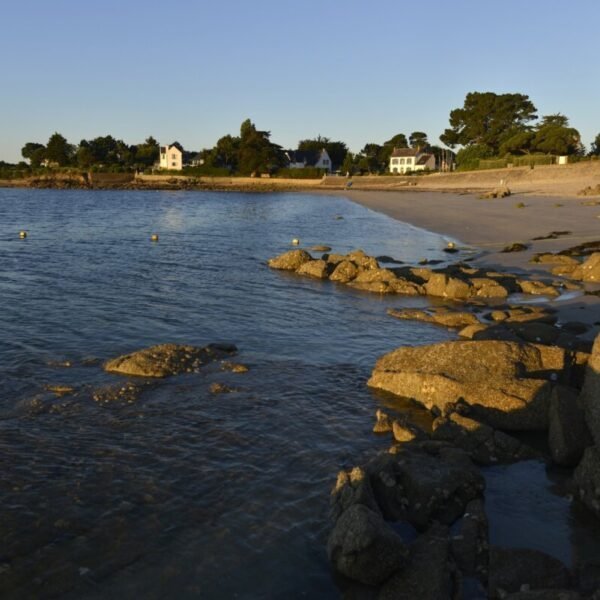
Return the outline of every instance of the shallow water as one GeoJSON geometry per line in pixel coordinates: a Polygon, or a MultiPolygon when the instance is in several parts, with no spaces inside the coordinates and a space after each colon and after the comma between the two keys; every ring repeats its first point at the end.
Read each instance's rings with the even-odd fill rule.
{"type": "MultiPolygon", "coordinates": [[[[304,247],[324,243],[343,253],[356,247],[412,262],[422,258],[444,259],[445,238],[390,219],[340,198],[299,194],[265,194],[0,190],[0,371],[2,383],[0,394],[0,594],[4,597],[111,597],[178,598],[337,597],[324,551],[328,525],[328,495],[338,469],[356,464],[388,444],[371,433],[374,410],[389,400],[370,392],[364,384],[377,357],[399,345],[428,343],[453,338],[445,329],[388,318],[386,307],[425,304],[423,299],[382,298],[326,282],[308,280],[268,269],[265,259],[288,249],[291,238],[300,238],[304,247]],[[146,389],[136,401],[99,404],[92,399],[95,388],[127,380],[101,372],[100,362],[118,354],[168,340],[201,345],[215,341],[231,341],[240,348],[236,360],[251,367],[247,374],[223,373],[216,364],[197,374],[177,377],[146,389]],[[49,383],[74,386],[75,394],[58,398],[44,389],[49,383]],[[239,391],[215,396],[208,392],[211,382],[228,383],[239,391]],[[30,231],[26,240],[17,238],[21,229],[30,231]],[[149,242],[154,231],[160,235],[159,243],[149,242]]],[[[596,551],[576,536],[580,523],[556,489],[546,486],[539,496],[538,514],[550,514],[558,535],[533,535],[531,543],[568,560],[573,553],[596,551]]],[[[514,510],[501,503],[511,471],[489,470],[492,531],[503,530],[502,544],[519,539],[523,525],[495,527],[514,510]]],[[[549,482],[539,465],[524,466],[524,477],[549,482]]]]}

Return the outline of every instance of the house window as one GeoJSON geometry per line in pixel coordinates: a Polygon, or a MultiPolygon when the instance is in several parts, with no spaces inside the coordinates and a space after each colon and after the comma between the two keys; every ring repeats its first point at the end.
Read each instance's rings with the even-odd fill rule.
{"type": "Polygon", "coordinates": [[[405,164],[405,159],[403,158],[400,159],[400,164],[403,165],[405,164]]]}
{"type": "Polygon", "coordinates": [[[324,164],[322,165],[329,165],[329,160],[327,159],[323,159],[322,163],[324,164]]]}
{"type": "Polygon", "coordinates": [[[178,164],[174,161],[173,161],[171,166],[176,167],[177,165],[178,164]]]}
{"type": "Polygon", "coordinates": [[[412,163],[414,159],[412,158],[407,158],[407,164],[412,164],[412,163]]]}
{"type": "Polygon", "coordinates": [[[171,156],[172,159],[175,160],[176,160],[176,155],[174,152],[171,156]]]}
{"type": "Polygon", "coordinates": [[[398,163],[398,159],[397,158],[393,158],[392,160],[392,164],[395,165],[399,164],[398,163]]]}

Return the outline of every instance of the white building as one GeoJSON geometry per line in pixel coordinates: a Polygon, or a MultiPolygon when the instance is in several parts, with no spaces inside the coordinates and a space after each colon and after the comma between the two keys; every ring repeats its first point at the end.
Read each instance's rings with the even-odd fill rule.
{"type": "Polygon", "coordinates": [[[317,152],[297,150],[287,150],[285,153],[289,163],[289,168],[302,168],[311,167],[324,169],[331,173],[332,169],[332,163],[329,155],[325,148],[324,148],[317,152]]]}
{"type": "Polygon", "coordinates": [[[390,173],[399,173],[401,174],[414,171],[431,170],[435,170],[436,166],[435,155],[423,152],[418,148],[403,148],[397,149],[395,148],[391,154],[389,167],[390,173]]]}
{"type": "Polygon", "coordinates": [[[176,170],[182,170],[183,166],[183,147],[177,142],[172,143],[174,144],[160,147],[160,155],[159,166],[161,169],[176,170]]]}

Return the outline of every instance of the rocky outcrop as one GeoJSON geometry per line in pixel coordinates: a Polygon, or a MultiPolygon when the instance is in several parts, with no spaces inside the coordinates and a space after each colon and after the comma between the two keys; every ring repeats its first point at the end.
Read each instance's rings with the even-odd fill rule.
{"type": "Polygon", "coordinates": [[[476,420],[453,411],[449,416],[441,416],[434,421],[432,439],[447,442],[468,452],[473,461],[481,465],[491,465],[499,463],[508,463],[531,459],[539,458],[539,454],[515,438],[476,420]]]}
{"type": "Polygon", "coordinates": [[[570,575],[568,570],[561,561],[542,552],[536,550],[520,548],[504,548],[493,545],[490,549],[488,592],[490,598],[503,598],[505,593],[518,592],[522,586],[527,586],[531,590],[566,589],[570,588],[570,575]]]}
{"type": "Polygon", "coordinates": [[[519,292],[553,295],[558,293],[553,285],[518,280],[514,275],[474,268],[464,263],[459,263],[442,268],[432,270],[424,267],[419,268],[404,266],[386,269],[381,268],[376,258],[369,256],[362,250],[355,250],[345,255],[324,253],[320,259],[314,259],[306,250],[296,249],[285,253],[268,261],[269,266],[276,269],[291,270],[301,275],[325,279],[349,285],[360,290],[382,294],[425,295],[462,301],[480,298],[506,298],[510,293],[519,292]]]}
{"type": "Polygon", "coordinates": [[[579,499],[593,512],[600,517],[600,451],[597,446],[590,446],[584,451],[583,458],[575,470],[573,477],[579,499]]]}
{"type": "Polygon", "coordinates": [[[481,494],[484,488],[484,481],[478,470],[464,451],[444,445],[403,444],[392,448],[390,452],[379,455],[367,464],[364,468],[369,477],[374,496],[385,520],[408,522],[420,531],[424,531],[434,521],[449,525],[462,515],[467,503],[481,494]]]}
{"type": "Polygon", "coordinates": [[[281,255],[271,259],[267,262],[270,268],[282,270],[291,270],[295,271],[300,268],[303,264],[313,260],[310,254],[304,250],[300,249],[296,249],[287,252],[281,255]]]}
{"type": "Polygon", "coordinates": [[[211,344],[203,348],[185,345],[168,343],[155,346],[124,355],[108,361],[104,365],[104,371],[126,375],[153,378],[161,378],[182,373],[196,372],[202,365],[212,361],[222,359],[236,351],[236,346],[229,344],[211,344]]]}
{"type": "Polygon", "coordinates": [[[329,559],[336,570],[350,579],[369,585],[380,584],[405,565],[409,550],[402,540],[383,519],[381,515],[362,504],[353,504],[339,517],[329,538],[327,548],[329,559]]]}
{"type": "Polygon", "coordinates": [[[533,344],[490,341],[457,341],[418,347],[401,347],[379,359],[368,382],[369,386],[415,400],[429,409],[443,410],[446,405],[462,399],[471,406],[472,416],[498,429],[515,430],[538,430],[547,428],[550,397],[553,381],[570,382],[573,357],[563,349],[533,344]]]}
{"type": "Polygon", "coordinates": [[[468,502],[463,516],[454,528],[454,533],[451,540],[453,556],[457,566],[463,576],[477,578],[482,584],[487,584],[489,556],[489,543],[488,522],[482,499],[478,498],[468,502]]]}
{"type": "Polygon", "coordinates": [[[600,282],[600,252],[595,252],[588,257],[582,264],[578,266],[567,275],[573,279],[587,282],[600,282]]]}
{"type": "Polygon", "coordinates": [[[448,528],[435,523],[431,528],[416,540],[410,547],[410,552],[406,567],[394,575],[382,586],[378,595],[378,600],[438,600],[451,598],[453,587],[449,556],[450,548],[448,528]]]}
{"type": "Polygon", "coordinates": [[[439,325],[450,328],[463,328],[467,326],[479,324],[479,321],[475,315],[469,312],[461,311],[454,311],[447,309],[428,310],[410,309],[389,309],[388,314],[395,318],[403,320],[415,320],[439,325]]]}

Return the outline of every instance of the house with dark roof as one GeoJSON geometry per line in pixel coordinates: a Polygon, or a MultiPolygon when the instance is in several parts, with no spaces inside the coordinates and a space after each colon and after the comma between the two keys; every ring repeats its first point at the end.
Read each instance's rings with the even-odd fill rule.
{"type": "Polygon", "coordinates": [[[389,169],[391,173],[399,173],[401,174],[414,171],[431,170],[435,170],[436,166],[435,156],[433,154],[424,152],[419,148],[394,148],[390,158],[389,169]]]}
{"type": "Polygon", "coordinates": [[[177,170],[182,170],[183,166],[183,161],[184,151],[182,146],[177,142],[172,143],[172,144],[164,146],[160,146],[159,165],[160,169],[177,170]]]}
{"type": "Polygon", "coordinates": [[[331,173],[332,169],[332,165],[330,157],[325,148],[323,148],[319,151],[288,150],[284,152],[288,162],[288,168],[302,168],[311,167],[324,169],[331,173]]]}

